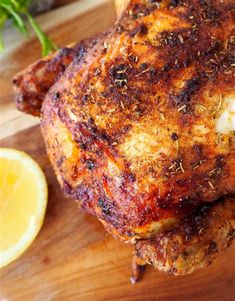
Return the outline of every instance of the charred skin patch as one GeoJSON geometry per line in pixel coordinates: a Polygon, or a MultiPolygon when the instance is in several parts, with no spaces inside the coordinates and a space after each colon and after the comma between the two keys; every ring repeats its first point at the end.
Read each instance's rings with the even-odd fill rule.
{"type": "Polygon", "coordinates": [[[186,82],[185,86],[179,94],[173,97],[173,100],[176,106],[182,106],[183,104],[187,105],[190,104],[190,101],[193,96],[200,88],[200,82],[199,77],[195,77],[186,82]]]}
{"type": "Polygon", "coordinates": [[[130,37],[134,37],[136,34],[140,34],[138,35],[143,36],[147,34],[148,32],[148,27],[144,24],[140,24],[129,33],[130,35],[130,37]]]}
{"type": "Polygon", "coordinates": [[[121,88],[125,86],[126,86],[127,80],[127,73],[129,66],[125,64],[119,64],[117,65],[112,65],[109,72],[113,82],[114,83],[116,87],[121,88]]]}
{"type": "Polygon", "coordinates": [[[111,207],[107,201],[106,202],[105,198],[101,199],[103,198],[99,198],[98,201],[98,206],[101,208],[102,212],[105,216],[110,214],[111,212],[111,207]]]}

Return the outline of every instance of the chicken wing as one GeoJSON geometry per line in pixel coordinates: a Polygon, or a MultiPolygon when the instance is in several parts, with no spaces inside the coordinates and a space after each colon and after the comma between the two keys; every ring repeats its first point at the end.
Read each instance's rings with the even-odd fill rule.
{"type": "Polygon", "coordinates": [[[41,107],[44,100],[45,96],[49,90],[53,85],[61,76],[74,58],[78,61],[84,56],[86,52],[88,47],[92,47],[95,43],[95,38],[84,40],[77,44],[74,43],[68,46],[63,48],[56,52],[47,56],[47,57],[40,59],[26,68],[26,69],[16,75],[13,80],[13,85],[16,97],[17,107],[20,110],[28,114],[36,116],[40,116],[41,107]]]}

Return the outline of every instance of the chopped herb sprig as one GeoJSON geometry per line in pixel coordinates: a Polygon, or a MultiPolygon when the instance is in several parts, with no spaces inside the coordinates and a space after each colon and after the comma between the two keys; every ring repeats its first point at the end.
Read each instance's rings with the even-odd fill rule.
{"type": "Polygon", "coordinates": [[[4,48],[4,44],[1,32],[5,25],[9,19],[15,27],[27,37],[28,31],[28,24],[31,26],[35,33],[41,44],[42,50],[43,57],[52,51],[57,49],[56,45],[52,42],[50,38],[43,32],[38,24],[35,20],[30,13],[28,8],[30,0],[0,0],[0,52],[3,52],[4,48]]]}

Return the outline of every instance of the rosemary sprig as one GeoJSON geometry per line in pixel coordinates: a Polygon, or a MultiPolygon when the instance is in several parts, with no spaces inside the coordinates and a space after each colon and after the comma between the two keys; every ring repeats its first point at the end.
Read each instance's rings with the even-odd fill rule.
{"type": "Polygon", "coordinates": [[[4,43],[2,37],[1,32],[7,20],[11,20],[14,26],[27,37],[28,30],[27,25],[30,25],[34,31],[41,44],[42,50],[43,57],[52,51],[57,49],[56,45],[52,42],[50,38],[43,32],[38,24],[35,20],[31,15],[29,11],[28,7],[30,0],[0,0],[0,52],[4,51],[4,43]]]}

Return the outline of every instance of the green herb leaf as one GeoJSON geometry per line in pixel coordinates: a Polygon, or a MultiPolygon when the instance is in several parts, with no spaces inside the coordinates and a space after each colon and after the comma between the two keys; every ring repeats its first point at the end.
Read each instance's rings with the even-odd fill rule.
{"type": "Polygon", "coordinates": [[[38,38],[42,46],[42,55],[44,56],[51,52],[52,50],[56,50],[57,48],[57,47],[51,40],[48,36],[44,34],[37,23],[28,12],[27,15],[26,13],[29,22],[38,38]]]}
{"type": "Polygon", "coordinates": [[[1,0],[0,5],[1,8],[6,10],[7,13],[12,17],[15,22],[17,26],[20,31],[26,34],[26,32],[27,30],[25,25],[24,22],[19,14],[15,11],[13,6],[11,4],[11,0],[10,2],[5,0],[1,0]]]}
{"type": "MultiPolygon", "coordinates": [[[[33,29],[41,44],[42,48],[42,56],[46,55],[53,50],[57,49],[56,45],[52,42],[50,38],[43,32],[38,24],[30,14],[28,10],[28,7],[30,0],[0,0],[0,32],[3,28],[7,20],[11,20],[13,23],[22,33],[27,34],[27,24],[24,18],[25,17],[33,29]]],[[[4,44],[0,33],[0,52],[4,50],[4,44]]]]}
{"type": "MultiPolygon", "coordinates": [[[[0,7],[0,29],[1,31],[4,26],[7,19],[7,15],[0,7]]],[[[0,53],[3,52],[4,48],[4,44],[3,39],[1,33],[0,36],[0,53]]]]}

